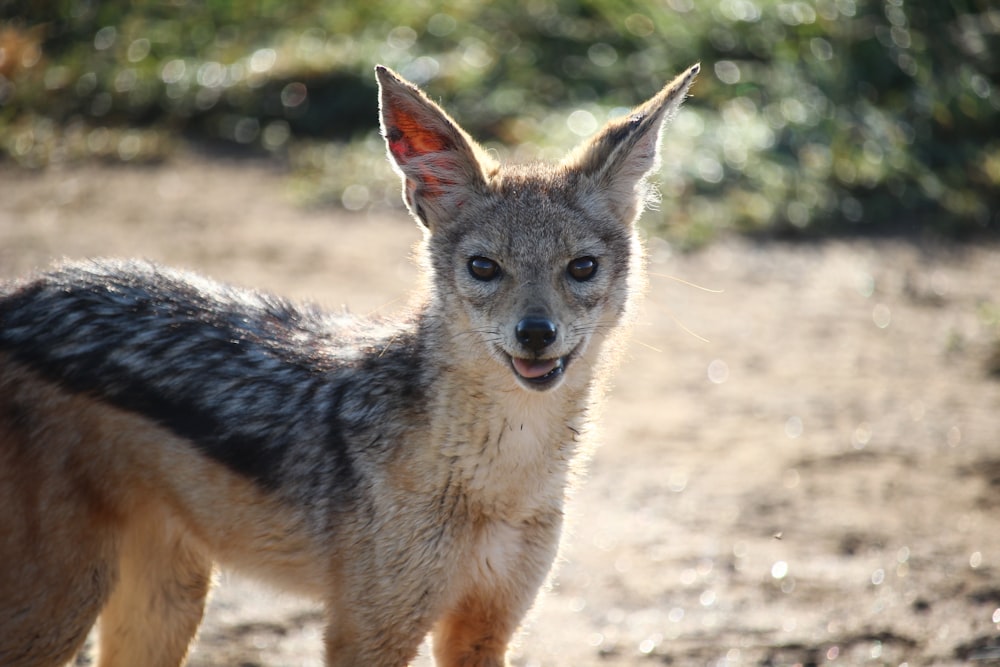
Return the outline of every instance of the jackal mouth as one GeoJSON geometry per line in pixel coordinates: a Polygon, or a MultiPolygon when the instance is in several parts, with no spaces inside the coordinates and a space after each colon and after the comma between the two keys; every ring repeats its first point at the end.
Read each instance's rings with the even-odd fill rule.
{"type": "Polygon", "coordinates": [[[554,386],[562,376],[572,357],[572,353],[566,356],[548,359],[528,359],[509,355],[510,363],[517,378],[533,389],[543,390],[554,386]]]}

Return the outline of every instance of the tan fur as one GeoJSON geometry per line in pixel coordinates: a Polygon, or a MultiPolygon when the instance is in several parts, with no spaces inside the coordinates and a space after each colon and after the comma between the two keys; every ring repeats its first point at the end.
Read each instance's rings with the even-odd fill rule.
{"type": "Polygon", "coordinates": [[[560,166],[506,166],[493,163],[457,124],[415,87],[381,67],[382,122],[391,160],[402,176],[405,202],[428,230],[421,260],[430,278],[415,315],[403,322],[386,323],[318,315],[202,279],[139,263],[71,265],[0,292],[0,666],[57,666],[72,659],[100,614],[99,667],[183,665],[202,616],[215,564],[238,569],[325,603],[327,666],[400,667],[412,660],[423,637],[433,631],[435,661],[445,667],[497,667],[550,570],[558,549],[565,497],[614,357],[610,346],[629,318],[642,277],[642,251],[633,224],[648,196],[645,179],[657,163],[660,130],[685,95],[698,69],[694,67],[629,117],[613,122],[560,166]]]}
{"type": "Polygon", "coordinates": [[[3,666],[59,664],[73,657],[102,608],[100,665],[177,665],[182,663],[202,615],[215,558],[268,570],[272,577],[300,580],[303,569],[314,569],[329,558],[310,549],[307,540],[290,530],[295,518],[260,493],[253,484],[192,453],[187,445],[144,419],[81,395],[70,394],[0,356],[0,501],[5,509],[0,540],[0,599],[13,616],[0,622],[0,654],[3,666]],[[281,540],[283,549],[267,550],[268,539],[281,540]],[[238,515],[218,511],[226,507],[241,507],[238,515]]]}

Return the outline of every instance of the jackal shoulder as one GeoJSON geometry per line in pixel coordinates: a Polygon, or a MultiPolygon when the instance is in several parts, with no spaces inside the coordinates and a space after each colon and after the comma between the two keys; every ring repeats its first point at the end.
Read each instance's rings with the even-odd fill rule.
{"type": "MultiPolygon", "coordinates": [[[[416,360],[414,321],[390,323],[325,312],[265,294],[224,285],[195,275],[142,262],[92,261],[63,267],[7,290],[0,300],[0,351],[71,391],[90,394],[123,409],[146,416],[178,435],[188,439],[205,453],[266,485],[277,485],[284,464],[304,457],[310,448],[343,453],[341,474],[350,475],[348,444],[364,432],[375,434],[387,415],[420,411],[428,378],[416,360]]],[[[371,438],[389,447],[393,434],[371,438]]]]}

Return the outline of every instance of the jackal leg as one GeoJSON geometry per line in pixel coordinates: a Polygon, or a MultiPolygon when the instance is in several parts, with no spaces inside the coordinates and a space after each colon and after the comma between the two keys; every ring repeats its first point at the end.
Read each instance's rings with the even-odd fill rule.
{"type": "MultiPolygon", "coordinates": [[[[557,550],[562,517],[558,512],[521,524],[520,540],[516,545],[518,552],[502,570],[493,570],[494,580],[485,579],[466,593],[438,622],[434,628],[433,645],[436,664],[442,667],[503,667],[508,664],[505,657],[510,641],[533,603],[550,569],[557,550]]],[[[508,545],[513,550],[515,545],[508,545]]]]}
{"type": "Polygon", "coordinates": [[[162,512],[145,512],[133,519],[122,537],[119,581],[100,619],[99,667],[124,667],[134,665],[144,665],[152,667],[175,667],[183,663],[202,617],[206,598],[210,587],[212,563],[192,542],[179,525],[177,519],[162,512]]]}
{"type": "Polygon", "coordinates": [[[353,613],[341,606],[332,610],[325,636],[326,667],[405,667],[417,656],[420,644],[430,628],[430,623],[425,620],[427,610],[410,608],[404,602],[393,607],[383,607],[380,613],[353,613]],[[411,609],[412,613],[407,614],[406,609],[411,609]]]}
{"type": "Polygon", "coordinates": [[[437,664],[443,667],[503,667],[507,664],[505,656],[509,642],[520,621],[520,614],[512,614],[510,609],[498,607],[496,598],[491,599],[485,596],[469,596],[458,607],[439,622],[435,629],[433,640],[434,653],[437,664]]]}

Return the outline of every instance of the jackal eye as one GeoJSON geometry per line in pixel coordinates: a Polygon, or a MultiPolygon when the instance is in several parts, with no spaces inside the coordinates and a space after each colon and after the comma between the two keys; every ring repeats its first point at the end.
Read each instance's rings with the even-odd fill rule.
{"type": "Polygon", "coordinates": [[[481,256],[471,257],[468,263],[468,269],[473,278],[477,280],[487,282],[496,279],[500,274],[500,268],[496,261],[481,256]]]}
{"type": "Polygon", "coordinates": [[[592,257],[587,256],[574,259],[568,263],[567,270],[568,274],[575,280],[579,282],[584,282],[593,278],[597,271],[598,263],[596,259],[592,257]]]}

